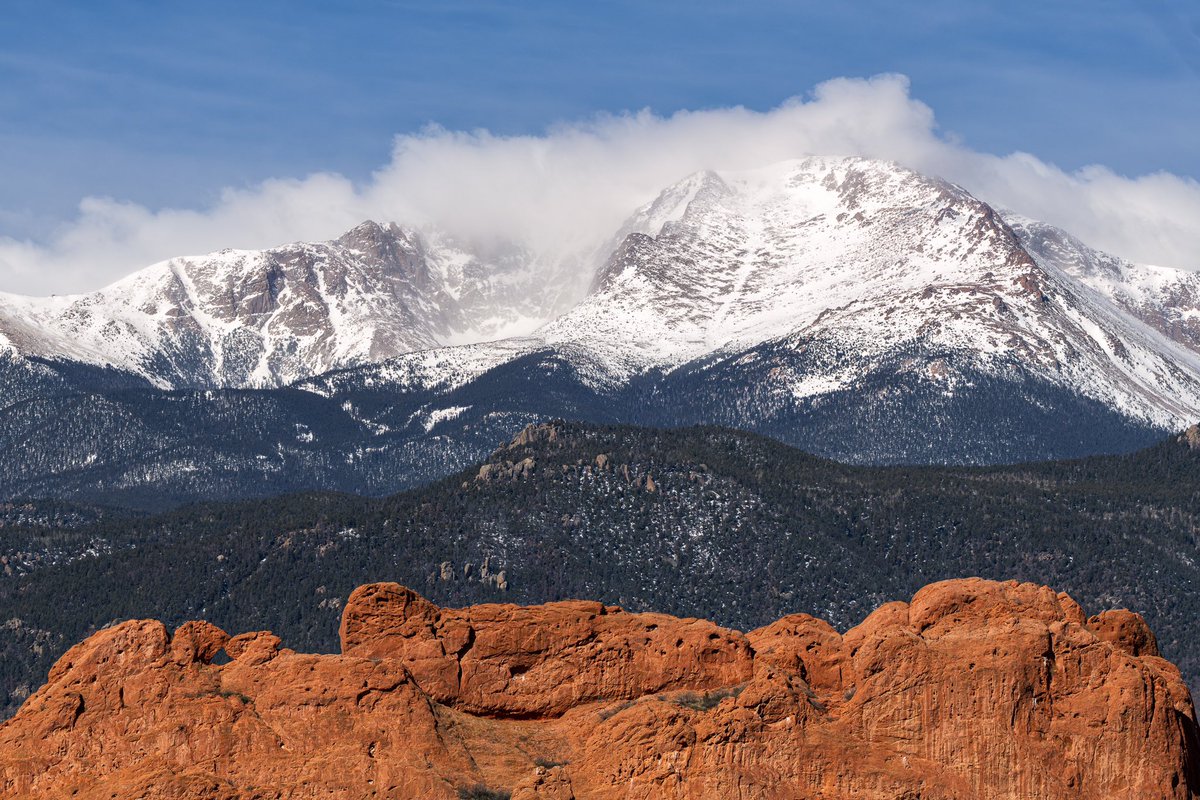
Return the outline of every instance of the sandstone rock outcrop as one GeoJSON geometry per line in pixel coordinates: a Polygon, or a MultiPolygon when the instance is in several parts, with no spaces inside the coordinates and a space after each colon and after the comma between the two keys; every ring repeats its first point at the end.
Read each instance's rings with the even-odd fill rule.
{"type": "Polygon", "coordinates": [[[887,800],[1191,798],[1199,791],[1196,720],[1190,696],[1173,665],[1159,657],[1152,634],[1138,615],[1116,610],[1088,618],[1074,601],[1045,587],[971,579],[930,585],[907,602],[887,603],[844,635],[811,616],[796,614],[744,635],[703,621],[625,611],[582,600],[527,607],[498,604],[446,610],[393,583],[356,589],[344,609],[341,655],[297,655],[267,631],[231,636],[206,623],[188,623],[171,634],[157,621],[131,621],[97,633],[65,654],[42,687],[0,731],[0,797],[41,798],[454,798],[467,787],[489,787],[521,800],[639,798],[802,798],[887,800]]]}
{"type": "Polygon", "coordinates": [[[568,601],[529,607],[490,604],[461,609],[441,609],[410,590],[395,584],[372,584],[355,589],[347,604],[340,629],[342,652],[347,655],[397,659],[406,665],[416,682],[433,700],[475,714],[517,717],[559,716],[579,704],[600,700],[625,700],[665,691],[728,686],[747,681],[753,676],[753,654],[745,636],[702,620],[676,618],[660,614],[632,614],[594,602],[568,601]]]}

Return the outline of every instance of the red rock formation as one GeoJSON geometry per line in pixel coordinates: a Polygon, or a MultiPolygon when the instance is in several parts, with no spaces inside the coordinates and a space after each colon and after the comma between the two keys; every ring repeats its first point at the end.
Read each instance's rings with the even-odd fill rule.
{"type": "Polygon", "coordinates": [[[343,654],[402,660],[420,687],[435,701],[475,714],[523,717],[558,716],[580,704],[598,700],[630,699],[663,691],[727,686],[749,680],[753,673],[753,655],[745,636],[702,620],[682,619],[659,614],[632,614],[594,602],[572,601],[529,607],[490,604],[461,609],[440,609],[411,590],[395,584],[364,585],[350,595],[340,629],[343,654]]]}
{"type": "Polygon", "coordinates": [[[394,583],[361,587],[346,604],[340,656],[294,654],[267,631],[231,637],[207,623],[187,623],[170,636],[159,622],[132,621],[98,633],[63,655],[44,685],[0,731],[0,796],[20,798],[456,798],[459,789],[479,785],[511,791],[514,800],[612,798],[842,798],[931,800],[1013,798],[1190,798],[1197,790],[1197,730],[1190,695],[1138,615],[1109,611],[1088,619],[1070,598],[1036,585],[970,580],[932,584],[907,603],[888,603],[844,635],[811,616],[793,615],[745,635],[706,623],[577,602],[523,608],[504,604],[443,610],[394,583]],[[211,661],[222,647],[232,660],[222,666],[211,661]]]}

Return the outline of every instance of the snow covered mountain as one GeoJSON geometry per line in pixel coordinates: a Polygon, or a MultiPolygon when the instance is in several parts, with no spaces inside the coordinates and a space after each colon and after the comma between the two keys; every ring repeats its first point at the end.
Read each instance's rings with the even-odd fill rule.
{"type": "Polygon", "coordinates": [[[702,172],[681,181],[635,212],[594,258],[553,259],[510,246],[479,253],[437,234],[366,223],[333,242],[169,261],[90,296],[41,299],[0,297],[0,383],[20,403],[0,413],[0,480],[44,496],[106,485],[105,491],[140,491],[165,480],[178,497],[225,496],[259,481],[260,491],[327,487],[380,492],[452,472],[530,421],[552,417],[658,425],[719,424],[754,430],[833,458],[866,463],[996,463],[1132,450],[1200,419],[1200,277],[1191,272],[1131,264],[1088,247],[1061,230],[990,207],[961,188],[884,161],[811,157],[744,172],[702,172]],[[257,393],[204,392],[265,386],[257,393]]]}
{"type": "Polygon", "coordinates": [[[889,164],[859,159],[810,158],[747,172],[697,175],[669,189],[628,223],[630,233],[597,278],[596,289],[582,304],[539,331],[547,342],[584,348],[617,379],[652,368],[671,369],[696,359],[748,353],[764,343],[841,354],[820,366],[807,361],[803,372],[781,368],[769,377],[800,398],[854,385],[892,353],[915,351],[936,355],[908,366],[951,393],[963,381],[945,361],[947,352],[996,377],[1024,370],[1156,426],[1176,428],[1200,416],[1200,277],[1190,272],[1132,265],[1090,249],[1060,230],[1014,217],[1012,227],[1001,215],[960,188],[889,164]]]}
{"type": "Polygon", "coordinates": [[[667,189],[627,221],[585,300],[528,336],[463,348],[417,352],[367,370],[374,383],[401,387],[459,385],[519,356],[551,349],[581,372],[585,384],[612,390],[648,373],[671,373],[729,361],[750,368],[769,350],[772,359],[760,381],[798,400],[859,387],[876,370],[900,369],[948,395],[971,388],[955,363],[1001,380],[1033,378],[1080,395],[1148,425],[1170,431],[1200,418],[1200,275],[1186,271],[1132,264],[1090,248],[1059,229],[991,208],[961,188],[888,163],[861,159],[807,158],[740,173],[700,172],[667,189]],[[797,363],[784,363],[783,353],[805,356],[797,363]]]}
{"type": "Polygon", "coordinates": [[[545,270],[529,255],[512,246],[484,258],[443,237],[367,221],[333,242],[293,245],[262,251],[227,250],[197,258],[179,258],[148,267],[100,291],[86,295],[44,298],[0,295],[0,346],[15,354],[108,367],[138,376],[159,387],[275,387],[328,370],[382,361],[393,356],[455,343],[477,341],[530,330],[568,306],[576,289],[568,280],[545,282],[545,270]]]}

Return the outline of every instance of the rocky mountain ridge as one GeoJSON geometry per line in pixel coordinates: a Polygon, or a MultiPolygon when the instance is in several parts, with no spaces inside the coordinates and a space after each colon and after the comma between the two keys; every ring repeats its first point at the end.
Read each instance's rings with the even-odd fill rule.
{"type": "MultiPolygon", "coordinates": [[[[482,257],[441,234],[366,222],[331,243],[290,245],[266,251],[229,251],[152,266],[93,295],[49,298],[0,297],[0,330],[11,351],[52,360],[77,361],[131,371],[163,388],[277,386],[326,372],[455,345],[499,341],[514,327],[532,336],[499,346],[472,369],[473,374],[545,345],[577,360],[601,383],[722,354],[736,354],[776,341],[856,351],[865,363],[919,340],[925,348],[962,349],[993,369],[1014,358],[1097,399],[1175,428],[1198,411],[1200,281],[1190,272],[1134,265],[1092,249],[1061,230],[992,208],[953,185],[880,161],[811,157],[737,173],[702,172],[663,190],[657,199],[633,214],[591,266],[586,259],[550,267],[514,244],[482,257]],[[568,275],[594,270],[593,291],[576,306],[578,290],[568,275]]],[[[791,389],[798,397],[829,391],[856,377],[846,371],[793,377],[791,389]]],[[[945,369],[929,368],[928,378],[953,383],[945,369]]]]}
{"type": "Polygon", "coordinates": [[[1185,800],[1200,791],[1198,740],[1193,702],[1173,665],[1158,656],[1153,635],[1138,615],[1113,610],[1088,618],[1076,602],[1044,586],[968,579],[930,585],[906,602],[887,603],[845,634],[808,615],[793,615],[746,634],[707,623],[577,601],[530,607],[497,604],[444,610],[397,584],[371,584],[354,591],[344,608],[341,655],[297,654],[266,630],[232,636],[206,622],[187,622],[172,634],[156,620],[127,621],[96,634],[67,653],[17,715],[0,726],[0,788],[27,798],[136,796],[146,798],[445,797],[578,798],[778,798],[995,800],[1128,797],[1185,800]]]}
{"type": "Polygon", "coordinates": [[[251,388],[280,386],[330,370],[379,362],[392,357],[455,343],[496,338],[514,329],[531,329],[562,305],[567,288],[532,280],[534,257],[514,247],[502,247],[487,256],[476,255],[443,235],[367,221],[332,242],[291,244],[263,251],[231,250],[153,265],[93,294],[44,298],[0,295],[0,342],[10,353],[54,361],[78,362],[125,372],[160,388],[217,387],[251,388]]]}
{"type": "Polygon", "coordinates": [[[385,494],[437,478],[471,462],[529,422],[556,418],[661,426],[716,424],[759,432],[830,458],[857,463],[1005,463],[1132,451],[1194,423],[1200,411],[1200,276],[1182,271],[1132,265],[1087,247],[1062,231],[994,209],[960,188],[881,161],[813,157],[743,172],[704,172],[684,180],[632,215],[598,256],[543,261],[514,245],[488,258],[431,233],[366,223],[335,242],[169,262],[86,298],[0,298],[0,383],[10,403],[0,410],[0,479],[13,496],[171,503],[316,488],[385,494]]]}

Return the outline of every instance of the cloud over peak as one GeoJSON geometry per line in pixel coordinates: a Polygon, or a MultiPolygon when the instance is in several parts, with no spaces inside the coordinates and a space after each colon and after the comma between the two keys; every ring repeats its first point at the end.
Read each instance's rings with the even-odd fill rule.
{"type": "Polygon", "coordinates": [[[539,251],[585,246],[611,235],[630,212],[682,177],[703,169],[726,170],[747,169],[805,155],[860,156],[885,159],[958,183],[985,201],[1064,228],[1094,246],[1135,261],[1200,269],[1200,182],[1165,172],[1129,178],[1098,165],[1068,173],[1025,152],[1000,156],[979,152],[938,130],[933,110],[911,96],[906,77],[884,74],[868,79],[837,78],[763,113],[739,107],[678,112],[666,117],[643,111],[555,125],[541,135],[497,136],[484,130],[464,132],[435,127],[396,137],[391,159],[360,186],[332,172],[269,181],[250,189],[228,189],[207,209],[153,209],[105,198],[85,198],[76,217],[43,243],[0,238],[0,290],[36,294],[76,292],[97,288],[145,265],[177,255],[202,253],[227,247],[260,248],[292,241],[329,239],[367,218],[438,227],[464,238],[517,240],[539,251]]]}

